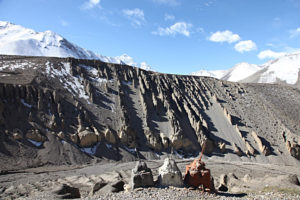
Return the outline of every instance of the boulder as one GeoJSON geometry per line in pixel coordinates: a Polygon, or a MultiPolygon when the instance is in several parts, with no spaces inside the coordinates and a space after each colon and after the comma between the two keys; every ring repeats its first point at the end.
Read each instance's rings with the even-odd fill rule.
{"type": "Polygon", "coordinates": [[[102,188],[107,185],[107,182],[101,178],[100,179],[97,183],[95,183],[91,189],[90,194],[91,197],[93,195],[102,188]]]}
{"type": "Polygon", "coordinates": [[[130,184],[125,184],[124,186],[124,190],[125,192],[129,192],[131,188],[130,184]]]}
{"type": "Polygon", "coordinates": [[[80,198],[81,196],[78,188],[72,187],[66,184],[62,184],[64,185],[58,186],[58,188],[52,192],[58,196],[58,198],[65,199],[71,199],[80,198]]]}
{"type": "Polygon", "coordinates": [[[78,133],[79,141],[80,146],[83,147],[88,147],[93,145],[97,143],[98,141],[98,137],[95,133],[91,131],[86,129],[87,130],[82,131],[78,133]]]}
{"type": "Polygon", "coordinates": [[[118,181],[117,181],[111,184],[112,188],[113,188],[112,192],[119,192],[124,190],[124,185],[125,185],[124,181],[120,180],[118,181]]]}
{"type": "Polygon", "coordinates": [[[103,186],[95,193],[97,196],[102,195],[104,195],[112,193],[116,193],[124,190],[124,183],[125,185],[124,181],[121,180],[111,183],[103,185],[104,184],[100,185],[103,186]]]}
{"type": "Polygon", "coordinates": [[[288,150],[291,156],[295,157],[296,159],[300,160],[300,145],[297,145],[299,144],[293,142],[287,141],[286,144],[288,150]]]}
{"type": "Polygon", "coordinates": [[[150,187],[154,186],[154,184],[153,177],[151,169],[148,168],[145,162],[141,161],[138,161],[135,167],[132,171],[131,176],[131,183],[130,181],[131,187],[132,189],[136,188],[140,188],[140,187],[144,188],[146,187],[150,187]]]}
{"type": "Polygon", "coordinates": [[[173,186],[178,187],[182,187],[183,185],[182,174],[178,167],[173,159],[167,158],[164,160],[164,164],[159,168],[159,178],[158,176],[159,185],[163,187],[173,186]]]}

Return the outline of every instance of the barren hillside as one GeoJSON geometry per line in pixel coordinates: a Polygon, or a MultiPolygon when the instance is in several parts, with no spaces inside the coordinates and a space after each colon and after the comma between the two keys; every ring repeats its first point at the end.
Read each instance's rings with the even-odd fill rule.
{"type": "Polygon", "coordinates": [[[0,67],[0,143],[1,171],[48,165],[83,164],[95,162],[100,159],[131,161],[138,158],[157,159],[162,155],[173,153],[180,157],[197,156],[206,141],[205,154],[216,159],[298,165],[300,157],[300,111],[300,90],[287,86],[268,84],[251,84],[233,83],[205,77],[162,74],[143,70],[124,65],[110,64],[99,61],[68,58],[1,56],[0,67]]]}

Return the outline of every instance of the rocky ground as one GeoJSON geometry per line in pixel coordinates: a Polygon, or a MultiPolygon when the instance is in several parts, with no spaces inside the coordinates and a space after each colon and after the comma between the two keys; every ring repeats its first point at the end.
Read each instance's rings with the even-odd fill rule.
{"type": "MultiPolygon", "coordinates": [[[[210,169],[214,179],[215,188],[219,188],[220,176],[226,174],[229,178],[227,192],[220,192],[213,194],[203,193],[197,190],[191,190],[187,188],[182,188],[170,187],[166,188],[152,187],[143,189],[139,188],[132,190],[127,187],[130,181],[131,171],[135,167],[135,162],[119,163],[121,162],[105,162],[84,166],[64,166],[56,167],[52,166],[29,169],[22,171],[16,171],[10,174],[2,174],[0,177],[0,199],[55,199],[62,198],[53,192],[63,184],[78,188],[82,199],[185,199],[193,199],[197,198],[210,199],[234,199],[238,198],[249,199],[300,199],[300,187],[297,177],[300,177],[300,172],[298,167],[269,164],[261,164],[238,162],[216,161],[212,158],[204,157],[206,167],[210,169]],[[109,187],[93,194],[91,192],[99,180],[104,180],[111,183],[122,181],[125,183],[124,190],[116,193],[111,191],[109,187]]],[[[158,168],[163,164],[163,160],[155,160],[145,162],[152,171],[155,180],[157,180],[158,172],[158,168]]],[[[177,160],[178,167],[183,174],[186,166],[185,165],[189,164],[192,160],[177,160]]]]}

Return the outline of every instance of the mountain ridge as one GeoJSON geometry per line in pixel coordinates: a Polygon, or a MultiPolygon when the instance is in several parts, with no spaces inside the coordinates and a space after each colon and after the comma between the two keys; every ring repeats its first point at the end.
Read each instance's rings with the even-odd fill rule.
{"type": "Polygon", "coordinates": [[[31,29],[5,21],[0,21],[0,54],[7,55],[39,56],[56,57],[70,57],[82,59],[100,60],[109,63],[124,64],[142,68],[142,69],[155,71],[148,64],[144,62],[140,63],[136,63],[133,58],[125,54],[115,57],[110,57],[101,55],[85,49],[75,44],[70,42],[66,39],[60,35],[52,31],[48,30],[44,32],[37,32],[31,29]]]}
{"type": "Polygon", "coordinates": [[[191,75],[204,75],[209,76],[217,78],[224,80],[236,82],[253,83],[283,83],[291,85],[295,85],[299,79],[300,65],[300,52],[292,52],[294,53],[287,54],[281,57],[267,62],[261,65],[251,64],[243,62],[236,65],[228,70],[224,70],[222,76],[217,77],[213,75],[216,70],[211,71],[205,70],[199,71],[202,73],[191,73],[191,75]]]}

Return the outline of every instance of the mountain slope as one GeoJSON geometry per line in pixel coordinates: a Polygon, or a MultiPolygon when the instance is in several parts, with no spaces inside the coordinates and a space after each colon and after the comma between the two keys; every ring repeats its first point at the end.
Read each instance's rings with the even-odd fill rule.
{"type": "Polygon", "coordinates": [[[173,153],[182,156],[197,156],[206,142],[205,154],[215,159],[220,159],[240,161],[299,165],[300,155],[300,123],[300,92],[290,87],[270,84],[246,84],[223,81],[207,77],[184,76],[156,73],[129,66],[105,63],[98,60],[85,60],[70,58],[29,57],[17,56],[0,56],[0,160],[0,170],[48,165],[83,164],[93,162],[93,159],[103,159],[128,161],[140,158],[158,159],[159,155],[173,153]]]}
{"type": "Polygon", "coordinates": [[[125,54],[114,58],[96,54],[93,52],[80,47],[70,42],[61,36],[51,31],[37,32],[31,29],[25,28],[19,25],[16,25],[9,22],[0,21],[0,54],[7,55],[39,56],[56,57],[70,57],[82,59],[94,59],[99,60],[110,63],[123,64],[129,65],[142,68],[148,70],[152,70],[150,66],[143,62],[139,64],[134,61],[131,57],[125,54]]]}

